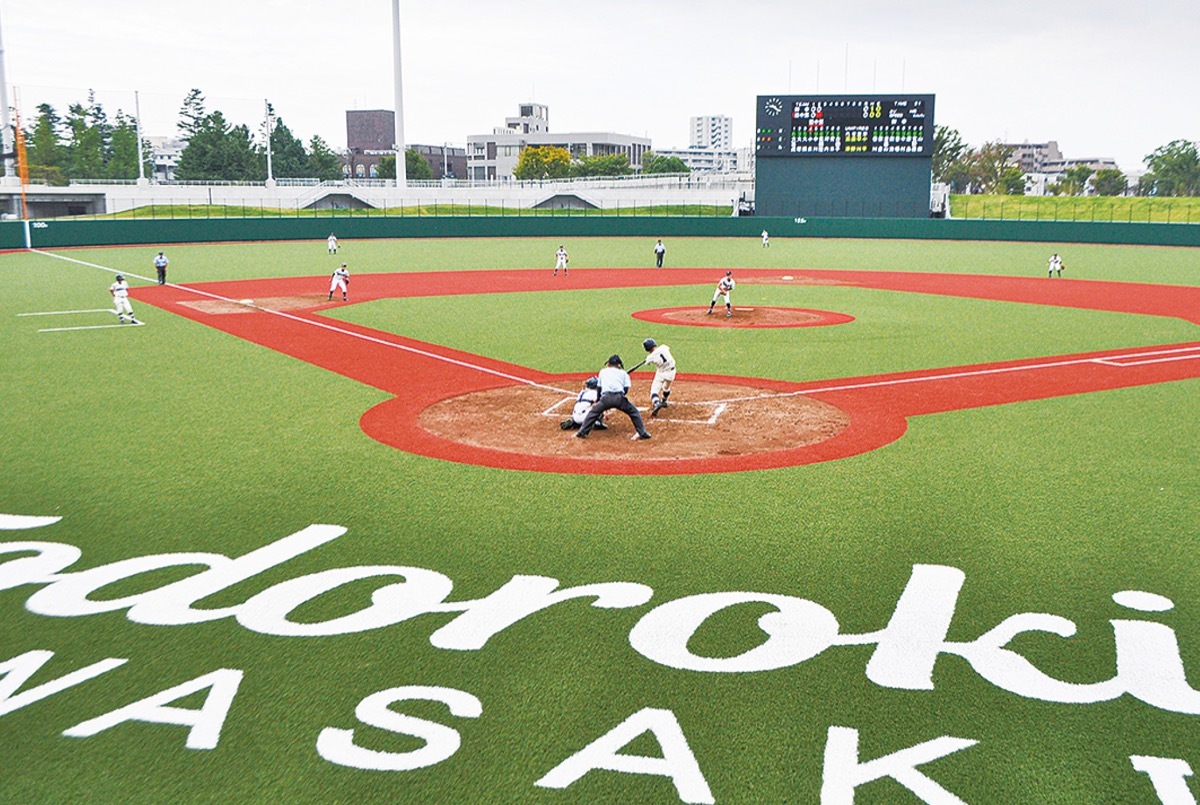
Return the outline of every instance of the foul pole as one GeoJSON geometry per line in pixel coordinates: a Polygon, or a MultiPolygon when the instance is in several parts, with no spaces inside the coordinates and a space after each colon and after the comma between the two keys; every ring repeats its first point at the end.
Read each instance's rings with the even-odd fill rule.
{"type": "Polygon", "coordinates": [[[401,49],[399,0],[393,0],[394,80],[395,106],[395,139],[394,146],[396,154],[396,175],[397,187],[405,187],[407,183],[406,168],[406,149],[404,132],[401,49]]]}

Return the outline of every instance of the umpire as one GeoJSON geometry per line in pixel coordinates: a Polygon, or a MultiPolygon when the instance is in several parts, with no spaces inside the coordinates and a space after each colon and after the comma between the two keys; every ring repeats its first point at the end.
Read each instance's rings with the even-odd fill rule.
{"type": "Polygon", "coordinates": [[[598,374],[600,389],[600,399],[592,406],[574,437],[584,439],[609,408],[617,408],[629,416],[637,432],[635,439],[645,440],[651,438],[645,427],[639,411],[626,397],[631,384],[630,377],[624,370],[621,358],[614,354],[608,359],[605,367],[598,374]]]}

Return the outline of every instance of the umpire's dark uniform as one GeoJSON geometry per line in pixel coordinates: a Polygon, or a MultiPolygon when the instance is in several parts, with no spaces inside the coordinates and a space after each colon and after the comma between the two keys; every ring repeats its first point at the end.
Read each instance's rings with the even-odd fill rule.
{"type": "Polygon", "coordinates": [[[622,361],[618,355],[613,355],[608,360],[605,368],[599,372],[600,394],[599,400],[591,407],[575,437],[585,439],[597,422],[609,408],[617,408],[629,416],[640,439],[651,439],[639,411],[626,397],[631,384],[629,376],[624,370],[622,361]]]}

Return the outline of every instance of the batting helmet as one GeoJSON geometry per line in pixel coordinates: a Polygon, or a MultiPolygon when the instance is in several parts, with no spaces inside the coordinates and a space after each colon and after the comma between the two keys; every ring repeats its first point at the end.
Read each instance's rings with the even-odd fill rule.
{"type": "Polygon", "coordinates": [[[657,345],[654,339],[648,338],[643,341],[643,345],[646,351],[649,352],[656,348],[657,345]]]}
{"type": "Polygon", "coordinates": [[[124,281],[125,277],[121,274],[117,274],[115,277],[116,282],[117,281],[124,281]]]}
{"type": "Polygon", "coordinates": [[[614,354],[608,358],[606,364],[609,366],[613,366],[623,368],[623,362],[619,355],[614,354]]]}
{"type": "Polygon", "coordinates": [[[590,389],[599,389],[599,382],[597,377],[593,376],[588,378],[585,383],[585,386],[590,389]]]}

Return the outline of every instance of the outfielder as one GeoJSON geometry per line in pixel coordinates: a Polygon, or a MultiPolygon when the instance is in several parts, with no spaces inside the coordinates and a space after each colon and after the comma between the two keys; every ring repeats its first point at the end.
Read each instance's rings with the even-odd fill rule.
{"type": "Polygon", "coordinates": [[[128,323],[139,324],[133,313],[128,297],[129,287],[122,274],[116,274],[114,282],[108,287],[114,300],[115,312],[118,316],[120,323],[126,323],[126,316],[128,316],[128,323]]]}
{"type": "Polygon", "coordinates": [[[1053,253],[1048,261],[1048,277],[1052,277],[1057,276],[1061,277],[1061,273],[1064,265],[1062,259],[1058,253],[1053,253]]]}
{"type": "Polygon", "coordinates": [[[559,269],[561,268],[565,277],[568,272],[567,268],[569,263],[569,256],[564,246],[560,245],[560,247],[556,253],[556,259],[553,277],[557,275],[559,269]]]}
{"type": "Polygon", "coordinates": [[[645,363],[655,365],[655,374],[651,387],[651,398],[652,408],[650,416],[656,417],[661,409],[667,407],[672,383],[676,375],[676,364],[668,346],[664,344],[658,345],[653,338],[648,338],[643,341],[643,346],[648,353],[645,363]]]}
{"type": "Polygon", "coordinates": [[[328,251],[329,254],[336,254],[338,250],[338,241],[335,235],[332,232],[327,239],[328,251]]]}
{"type": "MultiPolygon", "coordinates": [[[[561,430],[574,430],[579,429],[591,407],[599,400],[599,381],[597,377],[590,377],[586,380],[584,389],[580,392],[574,405],[571,416],[560,423],[561,430]]],[[[602,417],[594,424],[593,429],[606,431],[607,427],[602,417]]]]}
{"type": "Polygon", "coordinates": [[[732,311],[730,295],[736,284],[732,276],[732,272],[727,270],[726,274],[718,283],[708,310],[706,314],[711,314],[719,297],[724,297],[724,302],[726,310],[726,317],[732,317],[732,311]]]}
{"type": "Polygon", "coordinates": [[[624,370],[621,358],[614,354],[607,360],[606,365],[598,374],[600,398],[589,410],[575,437],[583,439],[587,438],[588,434],[610,408],[616,408],[626,413],[630,418],[637,432],[633,439],[649,440],[651,436],[646,430],[639,411],[626,397],[631,384],[629,376],[624,370]]]}
{"type": "Polygon", "coordinates": [[[349,274],[346,263],[344,263],[332,273],[328,299],[332,300],[334,291],[340,289],[342,294],[343,301],[348,301],[348,292],[349,274]]]}
{"type": "Polygon", "coordinates": [[[154,264],[156,271],[158,284],[163,286],[166,282],[166,277],[169,260],[165,256],[164,252],[160,251],[154,259],[154,264]]]}

